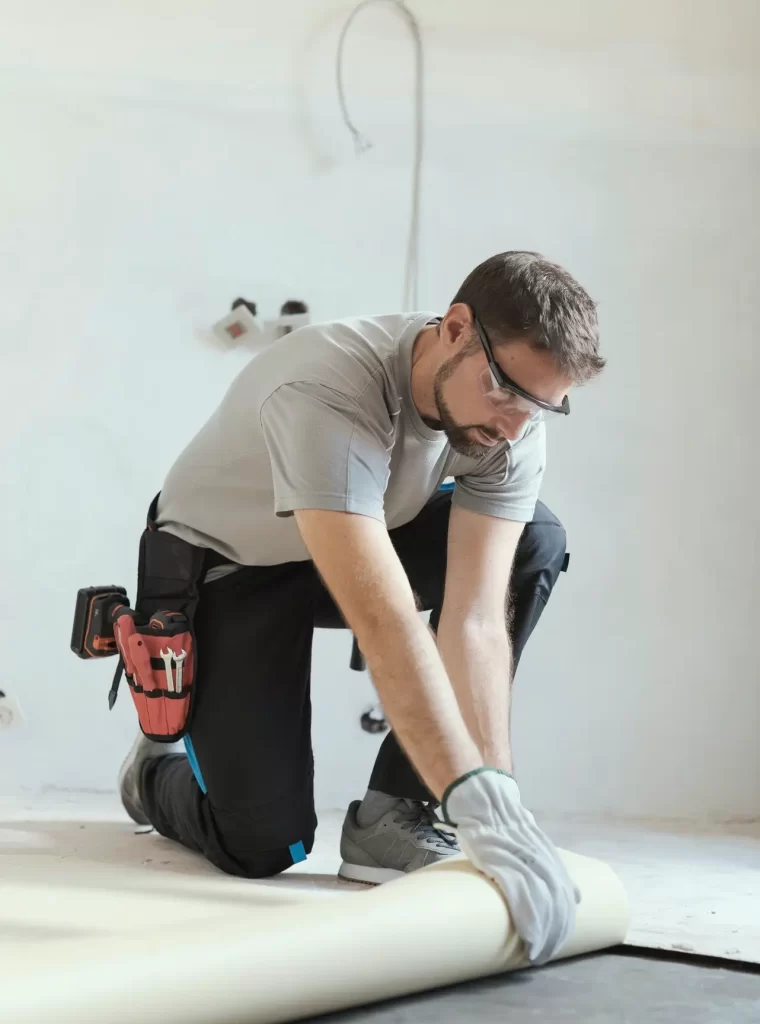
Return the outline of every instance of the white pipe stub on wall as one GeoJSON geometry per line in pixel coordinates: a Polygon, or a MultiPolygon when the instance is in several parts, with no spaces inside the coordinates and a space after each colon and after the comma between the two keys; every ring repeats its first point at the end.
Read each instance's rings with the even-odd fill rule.
{"type": "Polygon", "coordinates": [[[304,326],[310,323],[310,316],[308,312],[301,313],[284,314],[272,320],[267,320],[263,323],[266,336],[281,337],[300,327],[304,326]]]}
{"type": "Polygon", "coordinates": [[[19,727],[22,725],[24,720],[20,704],[17,700],[0,690],[0,729],[19,727]]]}

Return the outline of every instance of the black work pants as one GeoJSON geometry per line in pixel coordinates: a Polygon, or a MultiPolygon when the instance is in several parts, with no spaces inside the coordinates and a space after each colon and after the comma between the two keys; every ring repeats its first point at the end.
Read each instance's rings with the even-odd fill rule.
{"type": "MultiPolygon", "coordinates": [[[[191,739],[207,792],[201,791],[186,756],[170,755],[147,761],[141,780],[143,804],[156,831],[198,852],[227,873],[249,877],[264,877],[279,873],[294,863],[294,849],[311,852],[317,822],[313,799],[310,684],[312,640],[314,625],[341,626],[344,622],[310,561],[263,567],[246,567],[202,586],[195,622],[199,661],[191,739]]],[[[529,636],[539,618],[565,560],[565,534],[560,522],[539,502],[532,523],[526,525],[516,553],[511,585],[512,607],[510,626],[515,668],[529,636]]],[[[451,492],[439,492],[413,521],[389,533],[422,609],[431,609],[431,625],[436,629],[443,599],[451,492]]],[[[371,788],[400,797],[429,800],[430,796],[391,732],[382,743],[370,781],[371,788]]]]}

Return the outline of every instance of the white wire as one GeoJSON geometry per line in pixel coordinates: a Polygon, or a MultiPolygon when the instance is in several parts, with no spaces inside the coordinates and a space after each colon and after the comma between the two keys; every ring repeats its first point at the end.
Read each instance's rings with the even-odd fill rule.
{"type": "Polygon", "coordinates": [[[346,37],[352,23],[361,10],[375,3],[391,3],[405,19],[413,36],[415,51],[415,77],[414,106],[415,110],[414,149],[410,219],[402,303],[405,311],[418,309],[419,277],[419,246],[422,168],[424,143],[424,99],[423,52],[421,31],[418,21],[403,0],[363,0],[351,12],[341,32],[338,44],[336,64],[336,79],[339,102],[344,123],[353,137],[357,155],[361,155],[371,148],[371,142],[356,128],[348,112],[343,79],[343,57],[346,37]]]}

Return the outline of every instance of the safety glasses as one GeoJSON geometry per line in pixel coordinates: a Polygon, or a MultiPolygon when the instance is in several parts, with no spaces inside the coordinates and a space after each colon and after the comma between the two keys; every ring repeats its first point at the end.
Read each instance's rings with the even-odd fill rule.
{"type": "Polygon", "coordinates": [[[506,374],[495,360],[488,335],[473,310],[474,325],[488,360],[488,368],[484,370],[480,377],[482,391],[488,402],[499,411],[506,414],[518,412],[534,420],[540,419],[545,412],[562,415],[569,415],[570,405],[566,395],[561,405],[557,406],[542,400],[524,390],[506,374]]]}

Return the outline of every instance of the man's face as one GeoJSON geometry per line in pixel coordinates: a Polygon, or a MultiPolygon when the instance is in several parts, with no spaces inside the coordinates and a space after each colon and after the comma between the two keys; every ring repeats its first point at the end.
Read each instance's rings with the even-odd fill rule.
{"type": "MultiPolygon", "coordinates": [[[[434,381],[434,396],[439,422],[433,425],[444,431],[453,449],[466,457],[478,459],[484,457],[498,443],[519,438],[533,415],[540,414],[538,408],[518,399],[511,403],[508,393],[497,409],[488,398],[488,361],[472,325],[463,328],[454,346],[455,352],[439,366],[434,381]]],[[[526,341],[516,341],[494,347],[494,357],[506,375],[525,391],[546,402],[560,406],[573,381],[563,375],[547,352],[533,349],[526,341]]]]}

